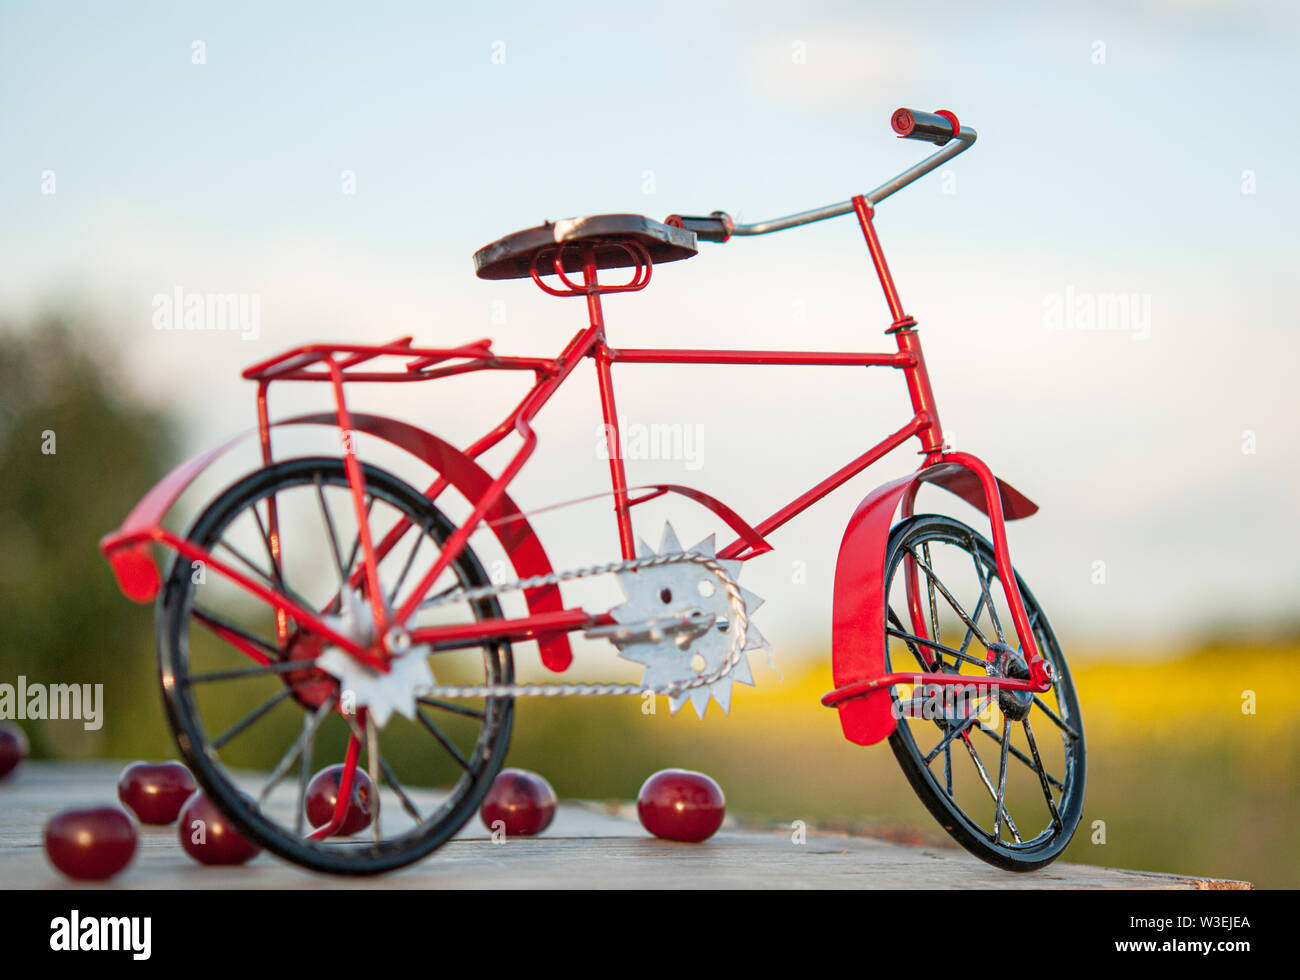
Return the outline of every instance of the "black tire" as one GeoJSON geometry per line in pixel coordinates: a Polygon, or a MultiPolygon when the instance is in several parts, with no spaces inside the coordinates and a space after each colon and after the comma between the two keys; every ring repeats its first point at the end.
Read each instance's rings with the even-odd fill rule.
{"type": "MultiPolygon", "coordinates": [[[[267,814],[233,777],[208,732],[195,693],[196,683],[191,680],[190,634],[196,589],[189,561],[177,555],[170,567],[158,601],[157,642],[165,708],[180,751],[203,789],[246,837],[288,861],[317,871],[352,875],[379,874],[418,861],[447,841],[474,815],[505,760],[513,724],[514,698],[483,698],[478,735],[470,752],[459,752],[463,772],[444,804],[409,831],[377,842],[320,842],[301,836],[301,805],[293,828],[267,814]]],[[[257,503],[294,488],[315,488],[328,522],[322,487],[348,487],[343,461],[325,457],[284,460],[251,473],[224,491],[204,509],[187,533],[187,539],[207,549],[216,547],[227,527],[248,510],[261,523],[257,503]]],[[[363,466],[367,496],[415,520],[439,547],[455,530],[454,524],[418,490],[381,469],[363,466]]],[[[510,644],[498,641],[469,651],[474,664],[481,648],[484,676],[474,683],[512,683],[515,676],[510,644]]],[[[467,547],[449,568],[461,586],[489,585],[491,581],[478,557],[467,547]]],[[[476,619],[500,618],[503,612],[495,597],[464,604],[476,619]]],[[[311,713],[295,696],[284,701],[290,710],[300,708],[304,718],[311,713]]],[[[346,723],[333,709],[322,724],[346,723]]],[[[384,782],[394,794],[392,776],[386,773],[384,782]]],[[[281,571],[271,557],[271,572],[281,571]]],[[[286,647],[280,659],[290,659],[286,647]]],[[[379,756],[388,762],[381,746],[379,756]]]]}
{"type": "MultiPolygon", "coordinates": [[[[1086,752],[1078,700],[1066,659],[1041,607],[1017,571],[1016,580],[1041,654],[1055,669],[1054,689],[1023,708],[1012,703],[1005,714],[995,688],[989,698],[1005,728],[990,730],[976,711],[953,702],[942,717],[912,717],[932,693],[898,686],[891,688],[898,724],[890,739],[891,748],[912,787],[935,819],[964,848],[989,863],[1011,872],[1035,871],[1057,858],[1069,843],[1081,819],[1086,776],[1086,752]],[[1018,829],[1009,841],[1013,807],[1009,787],[1003,801],[1003,820],[998,819],[993,783],[1002,780],[1003,757],[1024,790],[1016,797],[1016,815],[1046,820],[1043,830],[1026,837],[1018,829]],[[982,731],[997,747],[995,767],[987,766],[975,742],[982,731]],[[957,758],[969,755],[970,793],[958,790],[957,758]],[[923,751],[919,744],[943,746],[942,775],[934,770],[939,758],[923,751]],[[1016,724],[1025,747],[1016,748],[1016,724]],[[1060,753],[1048,731],[1060,735],[1060,753]],[[948,735],[965,724],[965,735],[948,735]],[[1034,788],[1038,790],[1037,808],[1031,803],[1034,788]],[[981,800],[989,819],[980,818],[981,800]],[[1011,717],[1027,709],[1023,720],[1011,717]],[[1002,735],[1008,744],[1003,754],[1002,735]]],[[[987,650],[982,640],[998,645],[996,634],[1006,631],[1006,645],[1016,650],[1020,645],[1000,591],[991,543],[967,525],[945,516],[918,515],[899,523],[891,533],[885,567],[887,627],[914,639],[886,634],[886,671],[934,670],[936,656],[943,658],[943,670],[969,673],[971,689],[979,690],[980,667],[951,655],[953,647],[983,662],[987,650]],[[903,625],[908,619],[904,575],[896,576],[909,553],[922,557],[943,583],[936,545],[977,556],[984,572],[973,559],[967,563],[972,583],[982,574],[988,584],[989,604],[981,587],[963,594],[949,583],[944,584],[976,626],[985,617],[979,638],[959,616],[957,630],[963,634],[963,645],[945,644],[948,653],[918,643],[903,625]],[[996,631],[987,606],[1000,614],[996,631]]],[[[930,597],[929,576],[916,566],[930,641],[934,640],[940,605],[954,609],[937,587],[930,597]]],[[[962,561],[949,552],[959,570],[962,561]]]]}

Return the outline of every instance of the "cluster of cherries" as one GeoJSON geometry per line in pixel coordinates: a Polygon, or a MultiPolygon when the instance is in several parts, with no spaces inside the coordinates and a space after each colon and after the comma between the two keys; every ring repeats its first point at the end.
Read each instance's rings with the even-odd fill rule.
{"type": "MultiPolygon", "coordinates": [[[[117,786],[119,799],[125,808],[113,805],[61,811],[47,823],[44,834],[45,849],[52,864],[70,878],[103,880],[123,870],[134,856],[138,837],[136,821],[161,827],[177,822],[179,843],[188,855],[206,865],[242,865],[258,855],[260,848],[245,838],[205,793],[198,790],[190,771],[178,761],[155,763],[135,762],[120,774],[117,786]]],[[[308,820],[317,828],[329,822],[334,814],[343,765],[335,765],[319,771],[309,783],[306,809],[308,820]]],[[[358,771],[344,822],[337,833],[347,835],[369,826],[379,802],[366,775],[358,771]]]]}
{"type": "MultiPolygon", "coordinates": [[[[157,763],[135,762],[122,771],[117,784],[119,801],[126,807],[106,806],[60,811],[47,822],[43,838],[47,855],[56,868],[73,879],[104,880],[118,873],[131,862],[138,844],[137,822],[161,827],[177,822],[180,845],[194,860],[207,865],[241,865],[256,856],[261,849],[244,838],[206,794],[199,790],[188,768],[176,761],[157,763]]],[[[640,821],[649,832],[663,839],[688,842],[705,841],[719,829],[725,814],[725,798],[716,781],[699,772],[667,768],[648,777],[638,793],[637,808],[640,821]]],[[[539,774],[519,769],[504,769],[496,778],[479,811],[486,828],[512,836],[533,836],[547,829],[554,817],[558,800],[552,786],[539,774]]],[[[337,808],[343,765],[332,765],[318,772],[307,786],[306,817],[316,829],[330,823],[337,808]]],[[[379,809],[379,796],[367,774],[358,768],[338,836],[351,835],[369,827],[379,809]]],[[[13,725],[0,723],[0,778],[4,778],[27,756],[28,747],[22,730],[13,725]]]]}

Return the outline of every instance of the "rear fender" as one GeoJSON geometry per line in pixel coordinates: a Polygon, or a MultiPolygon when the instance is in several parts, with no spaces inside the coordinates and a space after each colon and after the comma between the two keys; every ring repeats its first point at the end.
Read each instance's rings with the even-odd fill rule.
{"type": "MultiPolygon", "coordinates": [[[[258,430],[250,429],[176,467],[145,495],[118,529],[101,539],[100,547],[110,564],[122,593],[135,602],[152,601],[161,589],[161,574],[149,548],[165,516],[186,488],[219,457],[258,430]]],[[[416,426],[395,419],[356,412],[351,417],[353,428],[395,444],[428,464],[445,481],[470,501],[480,500],[493,479],[474,460],[444,440],[416,426]]],[[[552,574],[553,569],[537,535],[510,496],[506,495],[485,515],[485,522],[502,544],[518,578],[552,574]]],[[[539,640],[541,660],[552,671],[563,671],[572,663],[572,653],[568,638],[562,635],[539,640]]],[[[524,596],[531,615],[564,610],[558,585],[525,590],[524,596]]],[[[284,419],[274,426],[305,424],[338,426],[338,416],[332,412],[284,419]]]]}

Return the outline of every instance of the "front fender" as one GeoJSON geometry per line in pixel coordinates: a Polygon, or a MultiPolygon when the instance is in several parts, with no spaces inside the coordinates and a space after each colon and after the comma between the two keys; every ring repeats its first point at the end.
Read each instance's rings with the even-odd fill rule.
{"type": "MultiPolygon", "coordinates": [[[[144,603],[155,599],[161,587],[161,575],[149,548],[168,511],[188,486],[219,457],[256,431],[255,427],[240,433],[215,448],[199,454],[173,469],[140,500],[117,530],[102,538],[99,547],[109,562],[121,591],[131,600],[144,603]]],[[[444,440],[417,426],[387,417],[354,412],[351,418],[353,428],[393,443],[425,462],[469,501],[479,500],[493,479],[474,460],[444,440]]],[[[513,500],[505,494],[485,516],[485,523],[497,537],[512,564],[517,578],[551,574],[553,569],[536,533],[513,500]]],[[[562,635],[539,640],[541,660],[552,671],[563,671],[572,663],[572,653],[568,638],[562,635]]],[[[559,587],[554,585],[526,590],[524,596],[531,614],[564,610],[559,587]]],[[[333,412],[294,417],[276,422],[275,426],[301,424],[338,425],[338,417],[333,412]]]]}
{"type": "MultiPolygon", "coordinates": [[[[894,514],[903,499],[907,511],[922,482],[940,485],[987,513],[991,512],[978,475],[965,465],[943,461],[876,488],[858,506],[848,524],[838,553],[833,594],[832,655],[833,678],[837,689],[853,683],[882,676],[885,672],[885,627],[884,562],[894,514]]],[[[836,704],[845,738],[857,744],[872,745],[888,737],[896,727],[888,686],[836,704]]],[[[998,478],[1002,517],[1015,520],[1037,512],[1037,505],[998,478]]]]}

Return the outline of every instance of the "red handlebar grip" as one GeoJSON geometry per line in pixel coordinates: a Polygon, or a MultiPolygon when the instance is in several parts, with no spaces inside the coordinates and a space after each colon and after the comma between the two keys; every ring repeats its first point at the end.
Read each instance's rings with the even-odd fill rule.
{"type": "Polygon", "coordinates": [[[901,138],[924,140],[943,146],[960,132],[960,124],[953,113],[943,110],[933,113],[918,112],[905,108],[898,108],[891,118],[891,125],[901,138]]]}
{"type": "Polygon", "coordinates": [[[901,137],[905,138],[911,135],[915,126],[915,120],[912,111],[906,108],[899,107],[894,113],[891,119],[891,125],[895,132],[901,137]]]}

